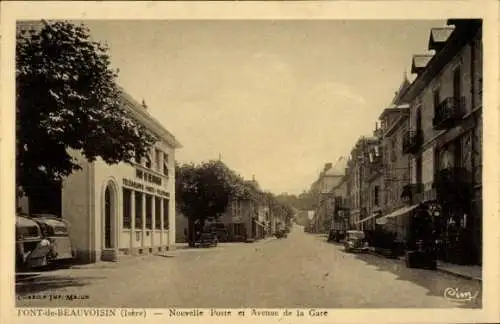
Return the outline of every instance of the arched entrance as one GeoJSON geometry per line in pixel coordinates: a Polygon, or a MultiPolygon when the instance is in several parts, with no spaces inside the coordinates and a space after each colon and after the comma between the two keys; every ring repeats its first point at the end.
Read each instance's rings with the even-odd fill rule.
{"type": "Polygon", "coordinates": [[[103,222],[102,239],[103,249],[112,249],[116,248],[116,228],[115,224],[116,218],[116,201],[117,197],[115,188],[110,181],[106,186],[104,190],[103,213],[103,222]]]}

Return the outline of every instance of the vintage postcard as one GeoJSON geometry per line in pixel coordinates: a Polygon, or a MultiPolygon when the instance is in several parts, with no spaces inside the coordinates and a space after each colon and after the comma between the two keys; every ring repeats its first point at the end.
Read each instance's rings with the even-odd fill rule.
{"type": "Polygon", "coordinates": [[[199,321],[311,323],[382,322],[406,323],[499,322],[498,143],[499,2],[488,1],[146,2],[18,2],[1,3],[1,121],[2,323],[95,320],[199,321]]]}

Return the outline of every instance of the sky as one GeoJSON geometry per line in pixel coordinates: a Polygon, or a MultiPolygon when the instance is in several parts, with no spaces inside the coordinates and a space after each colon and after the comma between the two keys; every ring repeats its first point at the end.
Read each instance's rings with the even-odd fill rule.
{"type": "Polygon", "coordinates": [[[410,70],[412,55],[426,53],[430,28],[445,26],[445,21],[438,21],[288,20],[229,20],[111,21],[84,21],[90,29],[92,38],[109,44],[112,68],[119,68],[118,83],[139,102],[144,99],[150,111],[177,139],[184,147],[176,152],[176,161],[197,163],[221,157],[228,166],[247,179],[255,178],[263,189],[276,193],[298,194],[308,189],[326,163],[336,161],[339,157],[348,155],[353,145],[360,136],[372,134],[379,115],[387,107],[403,79],[404,73],[410,70]]]}

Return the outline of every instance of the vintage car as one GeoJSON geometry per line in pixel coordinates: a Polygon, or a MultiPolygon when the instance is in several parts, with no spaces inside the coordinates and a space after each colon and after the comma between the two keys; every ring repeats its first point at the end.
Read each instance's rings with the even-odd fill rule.
{"type": "Polygon", "coordinates": [[[76,256],[69,237],[68,229],[69,225],[59,218],[52,215],[32,215],[38,217],[32,217],[25,215],[16,215],[16,269],[23,269],[44,267],[57,261],[72,259],[76,256]]]}
{"type": "Polygon", "coordinates": [[[346,235],[344,241],[344,247],[346,252],[363,252],[368,250],[368,242],[367,242],[365,233],[363,231],[355,230],[350,230],[345,233],[347,234],[346,235]]]}
{"type": "Polygon", "coordinates": [[[275,234],[275,237],[279,239],[283,238],[287,238],[287,233],[284,229],[280,229],[282,230],[278,230],[275,234]]]}
{"type": "Polygon", "coordinates": [[[52,243],[54,254],[52,261],[64,260],[73,259],[76,257],[76,252],[70,239],[69,233],[70,225],[67,221],[56,216],[49,214],[32,214],[33,218],[39,223],[44,225],[45,231],[45,235],[52,243]]]}
{"type": "Polygon", "coordinates": [[[216,247],[218,243],[218,241],[216,233],[212,232],[201,232],[195,242],[195,247],[216,247]]]}

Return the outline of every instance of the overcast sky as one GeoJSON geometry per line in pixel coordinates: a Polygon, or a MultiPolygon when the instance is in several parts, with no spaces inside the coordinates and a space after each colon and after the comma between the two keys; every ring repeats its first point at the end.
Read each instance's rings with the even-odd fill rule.
{"type": "Polygon", "coordinates": [[[278,193],[299,193],[310,186],[326,162],[334,162],[341,156],[346,156],[357,139],[362,135],[370,135],[381,112],[389,103],[403,78],[404,72],[409,70],[412,54],[426,53],[430,27],[445,26],[445,21],[241,21],[86,21],[93,38],[108,43],[113,66],[120,69],[119,82],[138,101],[145,99],[151,112],[185,146],[176,153],[176,159],[181,162],[217,159],[221,153],[223,162],[249,180],[254,174],[263,189],[278,193]]]}

